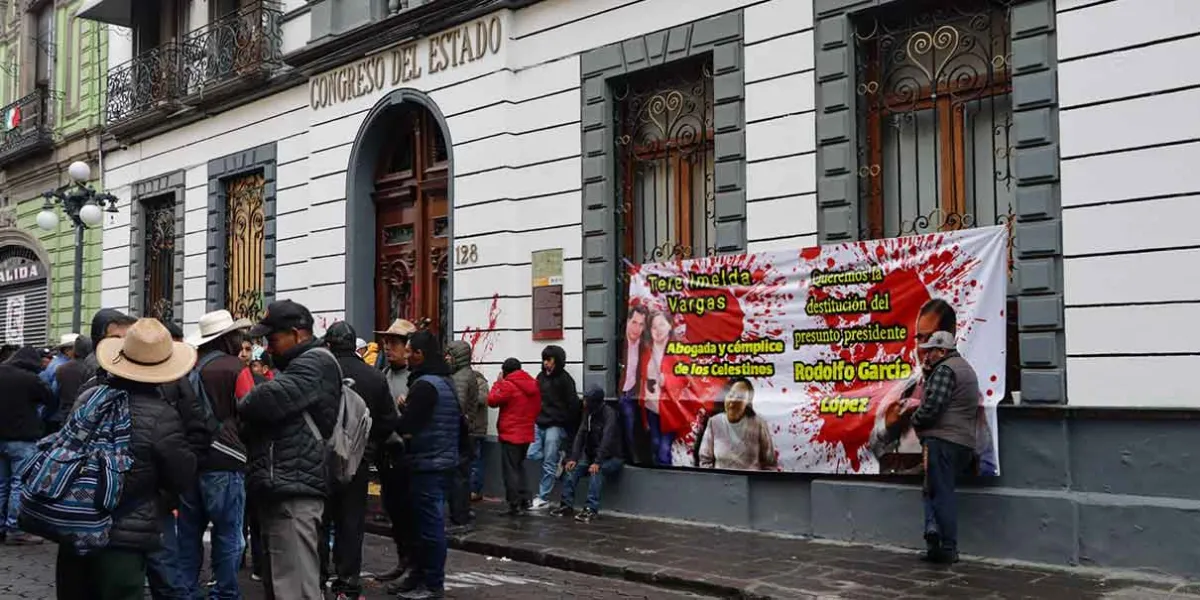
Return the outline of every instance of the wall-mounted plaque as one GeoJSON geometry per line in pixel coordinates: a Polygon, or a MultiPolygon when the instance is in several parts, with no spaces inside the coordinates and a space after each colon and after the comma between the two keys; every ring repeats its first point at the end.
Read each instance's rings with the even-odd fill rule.
{"type": "Polygon", "coordinates": [[[532,336],[534,340],[542,341],[563,339],[563,249],[558,248],[532,252],[532,309],[533,313],[532,336]]]}

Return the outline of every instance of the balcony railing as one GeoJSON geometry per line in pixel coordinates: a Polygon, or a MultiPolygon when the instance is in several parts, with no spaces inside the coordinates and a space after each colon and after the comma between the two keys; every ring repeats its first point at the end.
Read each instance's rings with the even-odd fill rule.
{"type": "Polygon", "coordinates": [[[281,11],[275,1],[264,1],[253,4],[190,33],[180,42],[173,42],[154,48],[111,70],[108,76],[107,122],[111,127],[132,129],[188,104],[200,104],[215,101],[255,83],[281,66],[281,11]]]}
{"type": "Polygon", "coordinates": [[[53,125],[51,116],[60,95],[39,87],[32,93],[0,109],[0,116],[3,120],[2,131],[0,135],[0,165],[4,164],[40,151],[47,150],[53,146],[53,125]]]}
{"type": "Polygon", "coordinates": [[[282,36],[280,22],[281,12],[275,2],[258,2],[190,33],[184,41],[185,54],[181,71],[187,93],[194,94],[224,83],[271,72],[282,65],[282,36]]]}

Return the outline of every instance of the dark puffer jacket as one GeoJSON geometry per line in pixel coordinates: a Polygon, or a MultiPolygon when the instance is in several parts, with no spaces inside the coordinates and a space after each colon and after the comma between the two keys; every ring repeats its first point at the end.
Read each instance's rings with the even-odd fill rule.
{"type": "Polygon", "coordinates": [[[161,534],[158,517],[169,509],[161,498],[176,497],[188,490],[196,478],[196,460],[184,437],[184,428],[179,413],[163,396],[159,387],[110,378],[110,386],[128,391],[132,428],[130,444],[134,462],[125,479],[121,502],[115,512],[120,515],[115,521],[110,532],[110,548],[138,551],[151,551],[159,548],[161,534]]]}
{"type": "Polygon", "coordinates": [[[485,436],[487,432],[487,390],[480,390],[480,379],[471,368],[472,348],[466,341],[456,340],[447,344],[447,352],[452,372],[451,376],[462,413],[467,422],[469,434],[473,436],[485,436]]]}
{"type": "Polygon", "coordinates": [[[54,400],[51,390],[38,376],[40,365],[37,351],[31,348],[20,348],[7,362],[0,366],[0,416],[0,441],[37,441],[44,433],[43,423],[37,412],[39,405],[50,407],[54,400]]]}
{"type": "Polygon", "coordinates": [[[279,497],[326,497],[328,489],[324,441],[316,439],[302,415],[307,411],[326,440],[332,433],[341,396],[341,384],[336,360],[326,352],[311,351],[318,347],[317,339],[311,339],[275,359],[282,369],[274,380],[258,384],[239,403],[239,412],[245,426],[243,440],[247,445],[249,457],[247,484],[250,491],[258,494],[279,497]]]}
{"type": "Polygon", "coordinates": [[[562,427],[572,434],[579,425],[582,408],[575,380],[565,369],[566,359],[565,350],[559,346],[549,345],[542,352],[543,361],[552,357],[555,362],[554,370],[547,374],[544,369],[536,376],[541,393],[542,407],[536,423],[541,428],[562,427]]]}

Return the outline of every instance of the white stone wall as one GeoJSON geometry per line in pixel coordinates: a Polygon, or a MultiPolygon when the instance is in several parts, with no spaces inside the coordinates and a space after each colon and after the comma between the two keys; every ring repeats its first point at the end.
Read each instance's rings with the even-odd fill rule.
{"type": "Polygon", "coordinates": [[[1069,404],[1107,406],[1195,406],[1196,394],[1187,375],[1200,369],[1200,228],[1200,65],[1191,58],[1200,55],[1200,3],[1193,0],[1059,0],[1057,18],[1059,71],[1062,196],[1068,392],[1069,404]]]}

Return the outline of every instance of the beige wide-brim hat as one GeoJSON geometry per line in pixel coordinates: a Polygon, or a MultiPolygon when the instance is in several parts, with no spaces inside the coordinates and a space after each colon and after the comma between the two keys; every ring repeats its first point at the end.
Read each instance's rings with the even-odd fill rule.
{"type": "Polygon", "coordinates": [[[169,332],[159,320],[142,318],[136,321],[129,329],[124,338],[107,338],[101,341],[95,350],[98,366],[109,374],[132,381],[153,384],[158,384],[176,381],[188,374],[196,363],[197,355],[196,349],[185,343],[173,341],[169,332]]]}
{"type": "Polygon", "coordinates": [[[205,314],[199,319],[197,331],[186,338],[186,342],[194,347],[198,347],[216,339],[232,331],[251,328],[253,324],[250,320],[244,318],[235,320],[230,312],[222,309],[205,314]]]}
{"type": "Polygon", "coordinates": [[[408,337],[417,331],[417,327],[410,321],[403,319],[397,319],[392,324],[387,331],[375,331],[376,335],[387,336],[408,337]]]}

